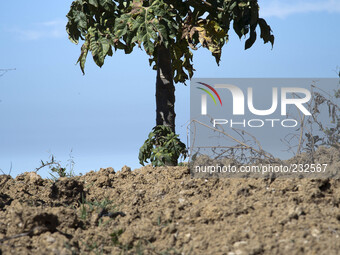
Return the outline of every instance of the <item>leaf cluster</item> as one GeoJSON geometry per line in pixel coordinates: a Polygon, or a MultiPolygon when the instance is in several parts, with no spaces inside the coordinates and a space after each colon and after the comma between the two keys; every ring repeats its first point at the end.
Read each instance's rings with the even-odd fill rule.
{"type": "Polygon", "coordinates": [[[248,36],[245,45],[245,49],[251,48],[257,37],[256,28],[260,27],[260,37],[266,43],[274,44],[274,37],[269,26],[264,19],[259,18],[259,8],[257,0],[139,0],[123,1],[119,0],[74,0],[67,15],[68,21],[66,29],[72,42],[78,43],[80,39],[84,41],[78,61],[83,72],[88,52],[92,53],[93,60],[100,67],[104,64],[105,56],[113,56],[113,50],[124,50],[126,54],[131,53],[136,45],[143,50],[150,56],[149,63],[157,70],[157,47],[163,45],[171,51],[173,76],[175,82],[184,82],[193,76],[193,50],[203,47],[208,49],[216,59],[218,65],[220,61],[222,48],[228,41],[228,34],[232,23],[233,29],[240,38],[248,36]]]}
{"type": "Polygon", "coordinates": [[[140,164],[148,163],[149,158],[153,166],[176,165],[181,154],[184,160],[187,156],[187,152],[185,144],[181,142],[177,135],[172,131],[170,127],[163,125],[158,125],[152,129],[152,132],[150,132],[148,138],[145,142],[140,149],[139,154],[139,158],[140,164]]]}

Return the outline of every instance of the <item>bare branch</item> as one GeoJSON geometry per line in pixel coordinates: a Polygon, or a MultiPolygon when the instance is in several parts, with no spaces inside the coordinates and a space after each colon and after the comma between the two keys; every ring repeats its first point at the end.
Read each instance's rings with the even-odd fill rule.
{"type": "Polygon", "coordinates": [[[16,70],[16,68],[11,68],[13,69],[0,69],[0,77],[1,77],[7,73],[7,72],[16,70]]]}

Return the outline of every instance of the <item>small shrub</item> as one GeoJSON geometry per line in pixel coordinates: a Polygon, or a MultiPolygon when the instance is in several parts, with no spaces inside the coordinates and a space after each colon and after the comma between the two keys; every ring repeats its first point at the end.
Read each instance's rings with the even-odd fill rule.
{"type": "Polygon", "coordinates": [[[144,163],[148,163],[148,160],[150,160],[153,166],[159,166],[170,165],[174,166],[177,165],[179,157],[182,156],[184,160],[187,156],[187,152],[185,144],[180,141],[179,136],[172,131],[170,127],[162,125],[158,125],[150,132],[148,138],[140,149],[139,154],[139,160],[141,165],[144,165],[144,163]]]}
{"type": "Polygon", "coordinates": [[[96,201],[89,201],[82,197],[82,201],[79,201],[80,209],[80,218],[85,221],[88,219],[89,214],[96,212],[97,214],[102,216],[102,214],[108,214],[116,211],[116,207],[113,203],[113,201],[106,198],[100,201],[94,200],[96,201]]]}
{"type": "Polygon", "coordinates": [[[117,230],[110,234],[112,243],[115,246],[121,246],[121,243],[119,241],[119,237],[123,234],[124,230],[120,229],[118,230],[117,230]]]}
{"type": "Polygon", "coordinates": [[[43,168],[48,167],[50,170],[49,174],[50,174],[52,180],[55,181],[59,178],[62,177],[73,177],[75,176],[74,169],[75,162],[74,162],[72,154],[72,149],[69,155],[70,157],[67,161],[67,163],[65,167],[62,166],[61,162],[56,160],[54,156],[54,155],[51,154],[49,160],[44,162],[45,161],[41,160],[41,165],[34,171],[37,172],[43,168]],[[69,171],[67,171],[67,168],[69,168],[69,171]]]}

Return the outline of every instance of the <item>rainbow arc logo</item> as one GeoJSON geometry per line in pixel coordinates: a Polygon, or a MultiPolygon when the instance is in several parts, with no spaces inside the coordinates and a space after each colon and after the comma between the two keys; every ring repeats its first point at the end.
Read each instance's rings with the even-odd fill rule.
{"type": "Polygon", "coordinates": [[[213,94],[208,90],[209,88],[217,97],[219,101],[221,106],[222,106],[222,102],[220,97],[216,90],[211,86],[207,84],[202,82],[197,82],[200,84],[204,86],[208,89],[203,88],[199,87],[196,88],[199,89],[205,92],[211,97],[215,104],[216,106],[217,104],[216,100],[213,94]]]}

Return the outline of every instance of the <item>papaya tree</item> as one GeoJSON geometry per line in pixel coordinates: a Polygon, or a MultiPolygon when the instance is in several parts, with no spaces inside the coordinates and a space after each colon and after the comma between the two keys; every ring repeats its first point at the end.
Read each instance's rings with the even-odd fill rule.
{"type": "Polygon", "coordinates": [[[77,44],[81,39],[83,42],[78,62],[83,73],[86,60],[89,51],[91,52],[94,61],[100,68],[104,63],[106,56],[113,56],[113,50],[122,50],[129,55],[135,47],[143,48],[149,56],[149,64],[157,71],[156,86],[156,126],[162,125],[169,127],[171,131],[175,133],[175,90],[174,83],[184,83],[192,77],[194,72],[193,61],[193,51],[201,47],[208,49],[219,65],[221,57],[222,47],[228,42],[230,26],[240,38],[246,37],[245,49],[251,48],[257,37],[257,27],[260,31],[260,38],[266,43],[270,42],[273,46],[274,40],[270,27],[265,20],[259,17],[259,6],[257,0],[129,0],[125,1],[119,0],[74,0],[71,5],[70,10],[67,15],[68,21],[66,28],[70,40],[77,44]]]}

